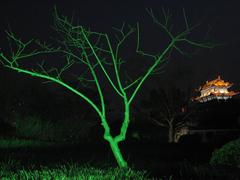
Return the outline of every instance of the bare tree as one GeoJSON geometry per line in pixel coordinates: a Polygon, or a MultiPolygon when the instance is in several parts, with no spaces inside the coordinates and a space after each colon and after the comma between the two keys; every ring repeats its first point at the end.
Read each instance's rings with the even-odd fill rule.
{"type": "Polygon", "coordinates": [[[179,138],[180,138],[179,133],[187,133],[188,122],[189,123],[190,123],[194,114],[194,110],[189,106],[190,99],[186,98],[186,95],[180,89],[174,88],[169,89],[169,90],[158,88],[159,89],[153,89],[150,93],[149,97],[141,102],[143,108],[142,112],[144,113],[146,118],[151,121],[158,126],[162,127],[167,129],[168,135],[168,142],[170,143],[174,142],[177,142],[179,138]]]}
{"type": "Polygon", "coordinates": [[[104,130],[103,138],[108,142],[119,167],[126,168],[128,165],[123,157],[119,147],[119,143],[125,140],[130,120],[131,106],[134,99],[140,90],[144,83],[152,74],[156,74],[159,70],[161,64],[165,61],[169,54],[174,49],[183,54],[183,50],[177,44],[184,43],[203,48],[213,48],[212,44],[201,42],[196,42],[189,39],[188,36],[194,28],[194,26],[189,26],[184,13],[183,20],[185,23],[185,29],[179,33],[173,34],[170,22],[170,13],[163,11],[164,17],[164,22],[162,23],[156,18],[151,10],[147,10],[155,24],[162,28],[169,38],[167,45],[156,54],[146,52],[140,48],[140,27],[138,23],[134,27],[123,24],[121,28],[115,28],[116,32],[116,38],[112,38],[109,34],[97,32],[88,29],[80,25],[76,25],[65,17],[59,15],[55,10],[54,25],[56,31],[59,35],[58,46],[56,47],[40,41],[32,40],[25,42],[17,38],[14,33],[7,32],[8,37],[14,42],[16,47],[8,54],[0,52],[0,59],[3,66],[12,70],[32,76],[44,79],[48,82],[53,82],[64,87],[77,95],[88,103],[98,115],[104,130]],[[129,82],[125,80],[121,70],[121,66],[125,59],[121,59],[119,51],[129,37],[136,33],[136,53],[140,55],[153,60],[146,72],[138,77],[129,82]],[[104,90],[104,85],[100,82],[104,77],[117,96],[121,98],[124,108],[122,124],[118,135],[112,136],[108,122],[108,118],[106,115],[105,99],[107,95],[104,90]],[[22,62],[35,56],[49,54],[57,53],[65,58],[65,62],[61,67],[59,66],[48,68],[44,62],[38,64],[39,70],[24,67],[22,62]],[[99,102],[94,101],[79,89],[66,82],[67,81],[63,78],[67,71],[70,72],[71,68],[76,66],[80,66],[78,73],[77,78],[82,85],[94,85],[99,95],[99,102]],[[41,48],[34,48],[33,42],[36,42],[41,48]]]}

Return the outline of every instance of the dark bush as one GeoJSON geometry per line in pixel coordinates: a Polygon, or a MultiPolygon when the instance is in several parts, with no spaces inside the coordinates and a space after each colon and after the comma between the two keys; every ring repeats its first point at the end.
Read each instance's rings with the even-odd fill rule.
{"type": "Polygon", "coordinates": [[[234,167],[239,167],[240,169],[240,137],[239,139],[231,141],[226,144],[219,149],[218,149],[214,151],[210,160],[210,164],[214,166],[221,165],[231,166],[234,167]]]}

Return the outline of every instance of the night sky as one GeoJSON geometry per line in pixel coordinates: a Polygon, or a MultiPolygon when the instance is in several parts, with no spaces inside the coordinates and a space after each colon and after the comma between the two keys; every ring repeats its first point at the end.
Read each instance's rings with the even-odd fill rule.
{"type": "MultiPolygon", "coordinates": [[[[193,39],[201,40],[203,34],[210,29],[209,37],[210,41],[225,44],[212,50],[202,50],[197,54],[190,58],[174,53],[165,69],[165,73],[158,77],[154,77],[150,84],[155,81],[155,84],[165,82],[169,82],[187,89],[190,83],[192,89],[197,88],[204,82],[215,78],[219,74],[226,80],[234,83],[236,89],[240,89],[240,80],[238,75],[240,64],[239,56],[240,46],[240,23],[239,19],[240,15],[238,1],[210,0],[197,1],[187,0],[164,0],[158,1],[154,0],[142,1],[99,1],[95,0],[89,1],[68,1],[64,0],[54,1],[48,1],[44,0],[38,1],[17,1],[9,0],[7,1],[1,1],[0,8],[0,47],[3,51],[8,46],[4,32],[9,27],[20,37],[27,40],[33,38],[48,39],[51,31],[52,17],[54,6],[55,5],[61,14],[71,17],[72,16],[81,24],[94,30],[108,33],[112,31],[111,27],[117,27],[121,26],[122,22],[133,24],[138,21],[145,30],[142,36],[146,48],[153,51],[165,43],[165,38],[158,38],[152,31],[152,22],[145,9],[151,7],[156,14],[161,14],[161,8],[169,9],[172,15],[176,17],[172,22],[175,28],[181,27],[184,21],[181,17],[182,8],[184,8],[190,22],[194,23],[198,22],[202,22],[200,29],[202,33],[193,34],[193,39]]],[[[126,52],[129,57],[132,56],[130,52],[126,52]]]]}

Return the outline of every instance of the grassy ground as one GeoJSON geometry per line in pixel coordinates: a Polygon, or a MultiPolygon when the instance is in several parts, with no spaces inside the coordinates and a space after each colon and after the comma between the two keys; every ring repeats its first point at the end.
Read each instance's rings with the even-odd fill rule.
{"type": "MultiPolygon", "coordinates": [[[[1,138],[0,141],[1,156],[0,157],[0,179],[3,180],[33,180],[37,179],[52,180],[50,179],[63,180],[67,179],[76,180],[105,180],[137,179],[141,180],[148,179],[145,171],[139,171],[131,169],[122,170],[118,168],[106,167],[99,168],[88,165],[83,166],[81,161],[80,163],[73,162],[69,163],[66,159],[64,162],[57,165],[55,164],[63,160],[61,156],[56,162],[52,153],[56,151],[55,155],[64,154],[61,152],[57,152],[60,145],[60,149],[67,144],[62,144],[42,141],[21,139],[13,138],[1,138]],[[43,156],[37,156],[41,154],[43,156]],[[44,163],[44,160],[48,162],[44,163]]],[[[64,155],[64,158],[68,159],[68,157],[64,155]]],[[[77,154],[81,154],[80,152],[77,154]]]]}
{"type": "Polygon", "coordinates": [[[146,173],[142,171],[138,171],[130,169],[122,170],[118,168],[101,169],[88,166],[83,166],[76,164],[60,165],[53,167],[37,167],[39,168],[34,167],[27,169],[23,168],[20,164],[16,164],[16,162],[10,160],[10,161],[0,164],[0,176],[1,180],[30,180],[40,179],[49,180],[70,180],[68,179],[75,180],[128,180],[133,179],[140,180],[144,180],[148,179],[146,173]]]}
{"type": "Polygon", "coordinates": [[[70,179],[91,180],[100,179],[112,180],[131,179],[133,180],[150,179],[155,176],[155,180],[159,179],[166,180],[207,180],[214,179],[212,180],[224,179],[233,180],[240,179],[239,169],[227,169],[224,167],[219,168],[211,167],[208,163],[209,157],[213,148],[206,145],[197,145],[165,144],[135,144],[131,143],[128,145],[122,145],[123,152],[129,163],[131,169],[123,170],[116,168],[116,163],[107,144],[95,144],[89,145],[85,144],[72,145],[47,142],[32,140],[23,140],[14,138],[6,139],[1,138],[0,141],[0,179],[12,179],[10,180],[21,179],[25,180],[34,179],[42,179],[46,180],[55,179],[70,179]]]}

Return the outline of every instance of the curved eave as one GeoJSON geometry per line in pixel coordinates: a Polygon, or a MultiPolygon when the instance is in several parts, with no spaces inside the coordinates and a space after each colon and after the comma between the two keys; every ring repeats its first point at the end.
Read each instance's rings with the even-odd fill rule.
{"type": "Polygon", "coordinates": [[[200,90],[204,90],[211,87],[225,88],[229,89],[227,88],[230,88],[233,84],[228,83],[230,84],[226,85],[218,85],[214,84],[210,85],[205,85],[201,88],[200,89],[200,90]]]}

